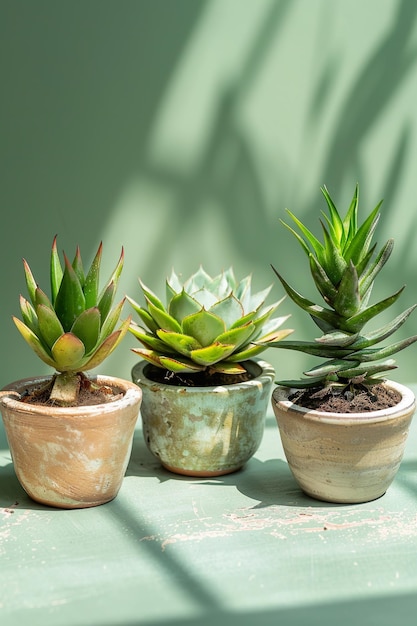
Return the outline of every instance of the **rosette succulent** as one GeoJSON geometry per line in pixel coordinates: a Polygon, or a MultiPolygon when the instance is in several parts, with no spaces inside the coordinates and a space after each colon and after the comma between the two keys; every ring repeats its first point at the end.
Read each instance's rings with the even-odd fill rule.
{"type": "Polygon", "coordinates": [[[375,347],[400,328],[417,305],[413,305],[385,325],[368,332],[364,330],[366,324],[395,303],[403,291],[404,286],[391,295],[373,304],[369,302],[374,281],[387,262],[393,249],[393,240],[389,239],[377,254],[372,239],[380,217],[381,200],[361,225],[358,221],[358,209],[359,191],[357,185],[352,200],[345,217],[341,217],[326,187],[321,189],[327,204],[329,215],[323,214],[324,218],[321,222],[323,233],[323,242],[319,241],[294,214],[286,211],[300,232],[283,222],[300,244],[308,258],[309,268],[315,287],[324,301],[324,305],[315,303],[302,295],[290,286],[279,272],[273,268],[289,297],[310,316],[322,333],[315,341],[287,341],[271,344],[275,347],[299,351],[322,358],[324,362],[304,373],[306,378],[278,382],[283,385],[299,388],[350,385],[353,392],[357,385],[370,385],[382,382],[381,373],[396,368],[395,359],[389,358],[417,340],[416,335],[382,347],[375,347]]]}
{"type": "Polygon", "coordinates": [[[81,373],[96,367],[106,359],[126,334],[131,320],[130,316],[116,329],[122,310],[125,298],[112,308],[118,283],[123,266],[124,256],[123,248],[118,262],[110,278],[103,289],[99,293],[99,276],[102,254],[102,246],[101,242],[87,274],[84,270],[80,250],[78,246],[72,264],[64,253],[64,266],[61,265],[57,249],[57,236],[54,237],[50,261],[50,279],[51,295],[50,299],[38,285],[27,262],[23,260],[26,283],[30,301],[20,295],[20,305],[22,320],[13,317],[14,322],[25,340],[41,360],[56,370],[57,375],[52,378],[53,385],[50,400],[56,404],[67,405],[75,403],[78,391],[80,387],[81,373]]]}
{"type": "Polygon", "coordinates": [[[259,354],[267,348],[271,342],[278,342],[293,331],[278,329],[289,316],[272,317],[282,300],[268,306],[264,303],[272,287],[253,293],[251,287],[251,275],[237,282],[232,268],[212,278],[201,266],[184,284],[174,270],[166,283],[166,305],[139,280],[145,301],[144,307],[128,297],[132,306],[139,316],[142,326],[132,321],[129,330],[144,346],[133,351],[157,367],[177,373],[190,373],[206,371],[210,373],[237,374],[245,372],[242,362],[259,354]]]}

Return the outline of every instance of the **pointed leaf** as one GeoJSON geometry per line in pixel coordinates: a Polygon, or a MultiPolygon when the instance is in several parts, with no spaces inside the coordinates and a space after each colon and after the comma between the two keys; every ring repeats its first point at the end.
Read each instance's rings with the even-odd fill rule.
{"type": "Polygon", "coordinates": [[[129,328],[130,320],[128,319],[123,322],[120,328],[107,337],[103,343],[102,343],[85,364],[83,364],[83,369],[85,370],[94,368],[101,364],[116,348],[124,338],[129,328]]]}
{"type": "Polygon", "coordinates": [[[200,365],[204,365],[208,366],[219,361],[223,360],[234,352],[235,346],[231,345],[227,345],[216,343],[199,349],[197,349],[192,351],[191,356],[192,360],[200,365]]]}
{"type": "Polygon", "coordinates": [[[402,313],[389,323],[378,329],[359,337],[352,346],[355,350],[366,348],[382,341],[394,333],[402,326],[409,316],[416,308],[417,304],[415,304],[402,313]]]}
{"type": "Polygon", "coordinates": [[[55,235],[52,246],[50,265],[51,294],[52,302],[55,305],[56,298],[59,291],[60,285],[62,280],[63,272],[57,249],[57,236],[55,235]]]}
{"type": "Polygon", "coordinates": [[[209,310],[212,313],[218,317],[223,320],[226,329],[228,329],[238,320],[243,316],[244,312],[243,308],[240,302],[232,295],[229,296],[213,305],[209,310]]]}
{"type": "Polygon", "coordinates": [[[179,294],[175,295],[171,300],[169,304],[168,311],[169,315],[181,324],[184,318],[189,315],[197,312],[201,310],[201,305],[183,289],[179,294]]]}
{"type": "MultiPolygon", "coordinates": [[[[169,346],[158,338],[145,332],[138,326],[134,323],[131,323],[129,330],[143,345],[147,349],[152,350],[159,353],[165,353],[170,352],[169,346]]],[[[173,354],[175,354],[175,350],[172,350],[173,354]]]]}
{"type": "Polygon", "coordinates": [[[367,322],[378,314],[390,307],[399,297],[404,289],[403,287],[391,296],[365,309],[356,315],[346,320],[344,329],[353,332],[359,332],[361,329],[367,322]]]}
{"type": "Polygon", "coordinates": [[[367,375],[368,376],[381,372],[396,369],[395,361],[392,359],[388,359],[387,361],[380,363],[372,363],[362,364],[350,369],[339,372],[338,375],[341,378],[346,378],[350,379],[359,376],[367,375]]]}
{"type": "Polygon", "coordinates": [[[19,300],[20,304],[20,308],[24,323],[37,335],[39,331],[38,321],[37,316],[33,307],[29,301],[22,296],[21,295],[19,300]]]}
{"type": "Polygon", "coordinates": [[[163,343],[168,345],[171,349],[179,353],[188,357],[193,350],[201,348],[201,345],[194,337],[179,333],[170,331],[158,330],[157,334],[159,338],[163,343]]]}
{"type": "Polygon", "coordinates": [[[85,298],[77,275],[65,255],[65,267],[60,287],[55,302],[55,311],[65,331],[69,331],[76,318],[80,315],[85,308],[85,298]]]}
{"type": "Polygon", "coordinates": [[[82,287],[84,286],[85,278],[81,255],[79,246],[77,246],[75,256],[73,261],[72,266],[77,276],[82,287]]]}
{"type": "Polygon", "coordinates": [[[38,337],[34,334],[32,330],[25,325],[19,318],[13,317],[13,320],[17,328],[27,343],[34,351],[37,355],[43,361],[48,365],[54,368],[55,367],[55,363],[52,357],[45,349],[41,343],[38,337]]]}
{"type": "Polygon", "coordinates": [[[148,311],[142,307],[136,302],[131,298],[127,295],[127,299],[130,304],[150,331],[154,334],[159,327],[148,311]]]}
{"type": "Polygon", "coordinates": [[[360,309],[361,302],[359,293],[358,282],[358,278],[355,266],[350,261],[343,274],[337,292],[337,294],[332,303],[333,307],[339,315],[348,318],[356,314],[360,309]]]}
{"type": "Polygon", "coordinates": [[[99,339],[100,332],[101,316],[98,307],[94,307],[84,311],[75,321],[71,329],[72,333],[81,340],[84,345],[86,354],[89,354],[95,347],[99,339]]]}
{"type": "Polygon", "coordinates": [[[373,361],[388,357],[404,349],[413,343],[417,340],[417,336],[411,336],[413,337],[406,338],[388,346],[385,346],[378,349],[368,350],[359,351],[354,353],[355,357],[362,362],[366,362],[373,361]]]}
{"type": "Polygon", "coordinates": [[[124,251],[123,247],[122,247],[119,259],[115,268],[111,276],[107,282],[100,295],[98,300],[101,300],[102,296],[106,292],[108,287],[111,285],[113,286],[113,292],[115,295],[119,281],[122,272],[124,261],[124,251]]]}
{"type": "Polygon", "coordinates": [[[359,228],[352,239],[344,255],[347,262],[351,260],[356,265],[368,251],[374,232],[380,217],[378,214],[382,202],[381,200],[368,217],[359,228]]]}
{"type": "Polygon", "coordinates": [[[109,283],[105,289],[102,293],[97,304],[101,315],[102,320],[106,319],[112,306],[116,291],[116,285],[113,283],[109,283]]]}
{"type": "Polygon", "coordinates": [[[359,360],[333,359],[322,364],[314,367],[303,373],[307,376],[319,377],[326,376],[329,374],[338,374],[344,370],[351,369],[359,365],[359,360]]]}
{"type": "Polygon", "coordinates": [[[50,350],[60,336],[64,334],[64,330],[55,312],[47,306],[41,304],[37,308],[37,313],[39,328],[40,339],[50,350]]]}
{"type": "Polygon", "coordinates": [[[99,276],[102,254],[102,243],[100,242],[99,246],[86,276],[83,288],[85,299],[85,305],[87,309],[97,306],[98,301],[99,285],[99,276]]]}
{"type": "Polygon", "coordinates": [[[243,344],[248,341],[255,331],[257,326],[252,322],[250,322],[244,326],[233,329],[221,334],[217,337],[217,341],[222,344],[234,345],[235,349],[239,348],[243,344]]]}
{"type": "MultiPolygon", "coordinates": [[[[150,301],[147,302],[149,312],[160,329],[181,333],[182,331],[181,325],[171,316],[164,310],[157,307],[150,301]]],[[[190,334],[186,330],[184,334],[190,334]]]]}
{"type": "Polygon", "coordinates": [[[218,335],[223,333],[226,330],[224,322],[214,314],[203,309],[200,312],[190,315],[183,320],[182,331],[187,335],[193,336],[203,347],[208,346],[214,342],[218,335]]]}
{"type": "Polygon", "coordinates": [[[164,311],[165,311],[165,307],[163,304],[155,294],[139,279],[140,286],[142,290],[145,297],[146,301],[152,303],[153,306],[164,311]]]}
{"type": "Polygon", "coordinates": [[[272,268],[281,282],[289,297],[301,308],[307,312],[313,317],[319,318],[334,328],[337,328],[340,320],[339,316],[331,311],[313,303],[294,290],[272,266],[272,268]]]}
{"type": "Polygon", "coordinates": [[[392,252],[394,243],[393,239],[389,239],[378,255],[375,261],[365,274],[361,278],[359,284],[360,293],[362,294],[366,293],[371,286],[376,277],[383,267],[388,260],[392,252]]]}

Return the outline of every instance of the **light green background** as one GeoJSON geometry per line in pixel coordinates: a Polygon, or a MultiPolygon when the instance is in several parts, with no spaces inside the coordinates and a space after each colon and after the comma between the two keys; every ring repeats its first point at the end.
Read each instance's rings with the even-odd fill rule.
{"type": "MultiPolygon", "coordinates": [[[[87,265],[102,239],[104,247],[103,281],[114,267],[123,244],[126,262],[120,290],[139,299],[138,276],[161,296],[172,266],[186,277],[201,264],[212,274],[232,265],[239,278],[252,272],[255,288],[273,284],[271,302],[284,295],[269,266],[272,262],[304,295],[311,295],[305,256],[279,222],[288,207],[319,234],[318,217],[325,204],[319,189],[325,183],[337,203],[345,211],[357,181],[361,188],[361,215],[365,217],[381,198],[385,198],[376,238],[381,246],[392,235],[396,241],[393,255],[374,297],[388,295],[405,283],[407,287],[390,317],[416,302],[417,70],[417,1],[408,0],[0,0],[0,60],[1,66],[0,133],[1,146],[0,191],[2,216],[1,259],[1,386],[15,379],[49,371],[29,350],[10,319],[19,312],[19,293],[26,293],[21,259],[26,257],[41,287],[48,291],[49,255],[53,237],[57,232],[59,248],[72,257],[78,243],[87,265]]],[[[129,349],[139,344],[130,335],[99,371],[128,378],[136,357],[129,349]]],[[[276,366],[278,378],[297,377],[308,364],[302,355],[270,350],[264,356],[276,366]]],[[[315,326],[286,301],[280,306],[282,314],[292,313],[291,324],[300,340],[315,337],[315,326]]],[[[399,367],[391,376],[406,383],[415,380],[415,346],[397,356],[399,367]]],[[[398,334],[398,338],[417,333],[417,313],[398,334]]]]}

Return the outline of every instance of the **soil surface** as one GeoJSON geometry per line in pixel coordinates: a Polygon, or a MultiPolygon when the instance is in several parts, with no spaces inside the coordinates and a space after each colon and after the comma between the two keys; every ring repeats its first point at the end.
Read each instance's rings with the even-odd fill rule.
{"type": "MultiPolygon", "coordinates": [[[[74,406],[89,406],[111,402],[123,397],[123,392],[117,388],[113,388],[105,385],[99,386],[94,382],[83,376],[81,379],[81,385],[77,402],[74,406]]],[[[20,401],[33,404],[52,406],[56,405],[49,399],[53,379],[44,386],[33,387],[29,389],[21,396],[20,401]]]]}
{"type": "Polygon", "coordinates": [[[155,382],[168,385],[191,387],[201,387],[233,384],[250,380],[255,377],[247,371],[241,374],[224,374],[216,372],[210,373],[208,370],[189,374],[185,373],[175,373],[149,364],[146,369],[146,376],[155,382]]]}
{"type": "Polygon", "coordinates": [[[355,386],[348,386],[339,391],[328,389],[318,388],[303,390],[299,390],[290,396],[290,401],[308,408],[327,412],[350,413],[367,412],[389,408],[398,404],[401,399],[401,394],[381,383],[367,387],[363,385],[355,386]]]}

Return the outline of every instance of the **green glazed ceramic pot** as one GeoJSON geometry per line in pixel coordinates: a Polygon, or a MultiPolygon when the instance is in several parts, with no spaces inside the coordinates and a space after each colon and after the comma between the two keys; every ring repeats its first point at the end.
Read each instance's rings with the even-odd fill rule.
{"type": "Polygon", "coordinates": [[[165,468],[175,473],[192,476],[218,476],[239,470],[257,451],[263,436],[266,412],[269,405],[275,373],[270,364],[257,358],[245,363],[254,378],[246,382],[210,387],[190,387],[162,384],[152,381],[147,374],[150,368],[146,361],[139,362],[132,368],[132,379],[143,391],[141,410],[144,438],[149,449],[165,468]]]}

